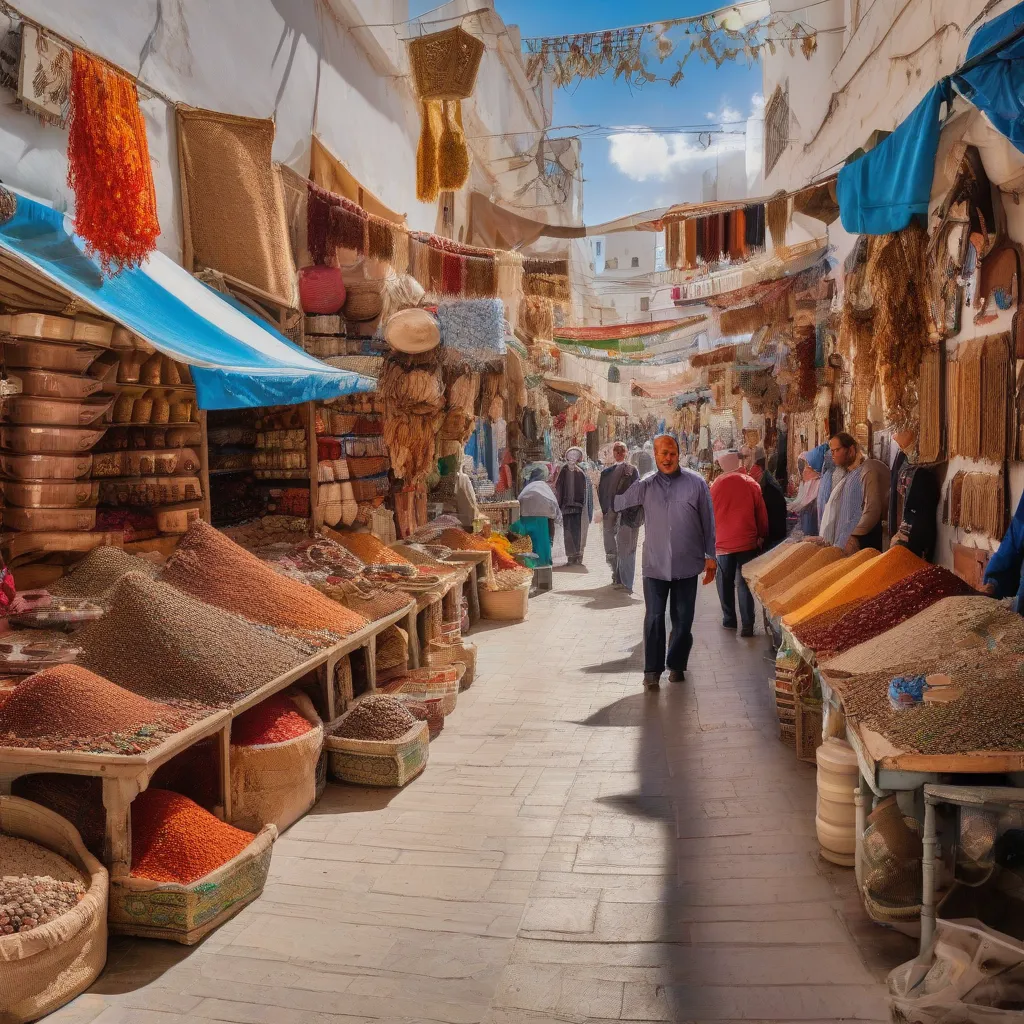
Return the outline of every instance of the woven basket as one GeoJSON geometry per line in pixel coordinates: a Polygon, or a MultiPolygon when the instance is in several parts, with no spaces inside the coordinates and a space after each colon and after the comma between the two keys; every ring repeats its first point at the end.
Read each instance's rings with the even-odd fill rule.
{"type": "Polygon", "coordinates": [[[797,758],[810,763],[816,763],[816,750],[822,744],[823,718],[821,702],[800,698],[795,701],[795,743],[797,758]]]}
{"type": "Polygon", "coordinates": [[[484,49],[484,43],[457,26],[452,28],[410,40],[408,44],[411,68],[418,96],[424,100],[447,100],[466,99],[472,94],[484,49]]]}
{"type": "Polygon", "coordinates": [[[391,466],[390,458],[384,457],[348,457],[347,462],[351,478],[360,479],[372,477],[387,473],[391,466]]]}
{"type": "MultiPolygon", "coordinates": [[[[401,737],[392,741],[375,741],[343,738],[329,733],[325,739],[330,775],[339,782],[378,787],[402,787],[418,775],[425,767],[428,758],[429,730],[426,722],[418,722],[401,737]]],[[[336,721],[339,726],[346,715],[336,721]]]]}
{"type": "Polygon", "coordinates": [[[342,312],[347,321],[361,323],[367,323],[380,317],[383,305],[382,288],[382,282],[371,280],[360,280],[349,283],[347,293],[342,312]]]}
{"type": "Polygon", "coordinates": [[[443,729],[445,717],[440,699],[408,699],[395,692],[394,696],[401,700],[405,708],[416,720],[427,724],[429,740],[431,741],[437,737],[443,729]]]}
{"type": "Polygon", "coordinates": [[[291,694],[297,709],[314,727],[306,733],[281,743],[245,746],[232,744],[230,750],[232,809],[231,825],[255,833],[265,825],[274,824],[281,833],[310,810],[316,801],[316,769],[323,747],[323,726],[309,698],[303,693],[291,694]]]}
{"type": "Polygon", "coordinates": [[[351,480],[350,484],[355,502],[369,502],[376,498],[385,496],[390,493],[390,482],[386,473],[381,475],[362,479],[351,480]]]}
{"type": "Polygon", "coordinates": [[[477,662],[477,649],[476,645],[466,641],[459,643],[449,643],[437,640],[432,640],[427,644],[426,661],[428,667],[435,668],[446,666],[461,665],[465,666],[465,671],[460,681],[460,690],[467,690],[474,681],[477,662]]]}
{"type": "Polygon", "coordinates": [[[383,687],[382,692],[395,696],[404,702],[408,700],[440,700],[443,714],[447,716],[455,710],[461,682],[465,672],[465,667],[459,663],[441,668],[432,668],[413,670],[383,687]]]}
{"type": "Polygon", "coordinates": [[[502,621],[521,621],[527,618],[528,608],[529,584],[510,590],[490,590],[480,589],[479,594],[481,616],[486,619],[502,621]]]}
{"type": "Polygon", "coordinates": [[[46,1016],[90,987],[105,966],[107,947],[108,872],[85,848],[78,833],[70,823],[52,811],[18,797],[0,796],[0,833],[27,840],[42,846],[40,862],[18,866],[5,862],[0,873],[21,872],[36,874],[53,874],[47,851],[58,854],[80,871],[87,881],[87,893],[78,905],[55,920],[26,932],[0,936],[0,1019],[6,1024],[21,1024],[46,1016]]]}
{"type": "Polygon", "coordinates": [[[189,884],[161,883],[130,877],[111,883],[109,924],[112,933],[168,940],[187,945],[193,945],[260,895],[267,879],[277,828],[271,824],[264,827],[243,852],[203,878],[189,884]]]}
{"type": "MultiPolygon", "coordinates": [[[[386,443],[381,435],[360,436],[346,437],[343,443],[344,451],[346,456],[359,458],[364,460],[368,457],[388,458],[388,465],[375,472],[382,472],[390,467],[389,451],[386,443]]],[[[358,473],[353,471],[352,476],[363,476],[374,475],[371,473],[358,473]]]]}

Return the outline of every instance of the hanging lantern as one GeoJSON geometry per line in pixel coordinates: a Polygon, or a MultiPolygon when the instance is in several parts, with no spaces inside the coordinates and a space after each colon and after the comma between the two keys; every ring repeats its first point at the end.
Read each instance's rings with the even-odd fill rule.
{"type": "Polygon", "coordinates": [[[484,50],[483,42],[459,27],[411,39],[408,44],[410,61],[416,90],[421,102],[421,133],[417,155],[417,197],[424,202],[434,202],[440,191],[454,191],[464,187],[469,175],[469,153],[462,126],[461,100],[471,97],[484,50]]]}

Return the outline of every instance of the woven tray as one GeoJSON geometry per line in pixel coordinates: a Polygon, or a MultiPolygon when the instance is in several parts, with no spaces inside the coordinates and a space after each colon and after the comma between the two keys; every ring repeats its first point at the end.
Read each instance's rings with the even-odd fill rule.
{"type": "Polygon", "coordinates": [[[330,776],[339,782],[378,787],[402,787],[424,770],[428,758],[429,730],[426,722],[418,722],[401,737],[393,741],[372,741],[338,737],[332,733],[347,716],[341,716],[325,738],[330,776]]]}
{"type": "Polygon", "coordinates": [[[187,885],[160,883],[131,877],[111,883],[109,926],[113,933],[172,941],[187,945],[193,945],[260,895],[267,879],[277,828],[271,824],[264,827],[244,851],[207,876],[187,885]]]}

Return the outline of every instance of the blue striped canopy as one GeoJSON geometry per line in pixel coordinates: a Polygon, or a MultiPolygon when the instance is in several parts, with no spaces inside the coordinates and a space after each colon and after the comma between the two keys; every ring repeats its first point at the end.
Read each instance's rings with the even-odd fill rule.
{"type": "Polygon", "coordinates": [[[190,366],[200,409],[221,409],[294,404],[375,389],[375,379],[335,368],[310,356],[265,322],[202,283],[162,253],[153,252],[140,267],[127,269],[113,277],[104,277],[97,260],[86,254],[84,241],[74,233],[69,217],[43,204],[18,194],[15,216],[0,227],[0,247],[103,314],[145,339],[161,352],[190,366]]]}

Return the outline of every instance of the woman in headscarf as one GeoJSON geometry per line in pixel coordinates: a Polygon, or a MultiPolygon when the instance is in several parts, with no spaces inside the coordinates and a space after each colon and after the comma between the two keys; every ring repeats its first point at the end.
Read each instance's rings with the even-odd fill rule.
{"type": "Polygon", "coordinates": [[[481,516],[475,492],[470,475],[476,467],[472,456],[464,456],[456,478],[454,499],[456,508],[456,513],[463,528],[472,532],[475,520],[481,516]]]}
{"type": "Polygon", "coordinates": [[[821,473],[824,462],[826,445],[802,453],[799,457],[798,463],[801,473],[801,480],[796,497],[788,503],[789,511],[799,516],[799,528],[805,536],[809,537],[818,535],[818,498],[821,480],[821,473]]]}
{"type": "Polygon", "coordinates": [[[548,566],[552,565],[552,540],[554,536],[556,522],[560,516],[559,504],[552,489],[548,483],[549,471],[546,465],[539,464],[529,469],[529,481],[519,494],[520,519],[512,525],[512,531],[530,536],[534,553],[538,556],[540,565],[548,566]]]}
{"type": "Polygon", "coordinates": [[[592,485],[581,464],[584,458],[583,449],[573,446],[565,452],[565,464],[558,474],[554,490],[563,519],[563,535],[568,564],[582,564],[584,548],[583,517],[593,508],[592,485]]]}

